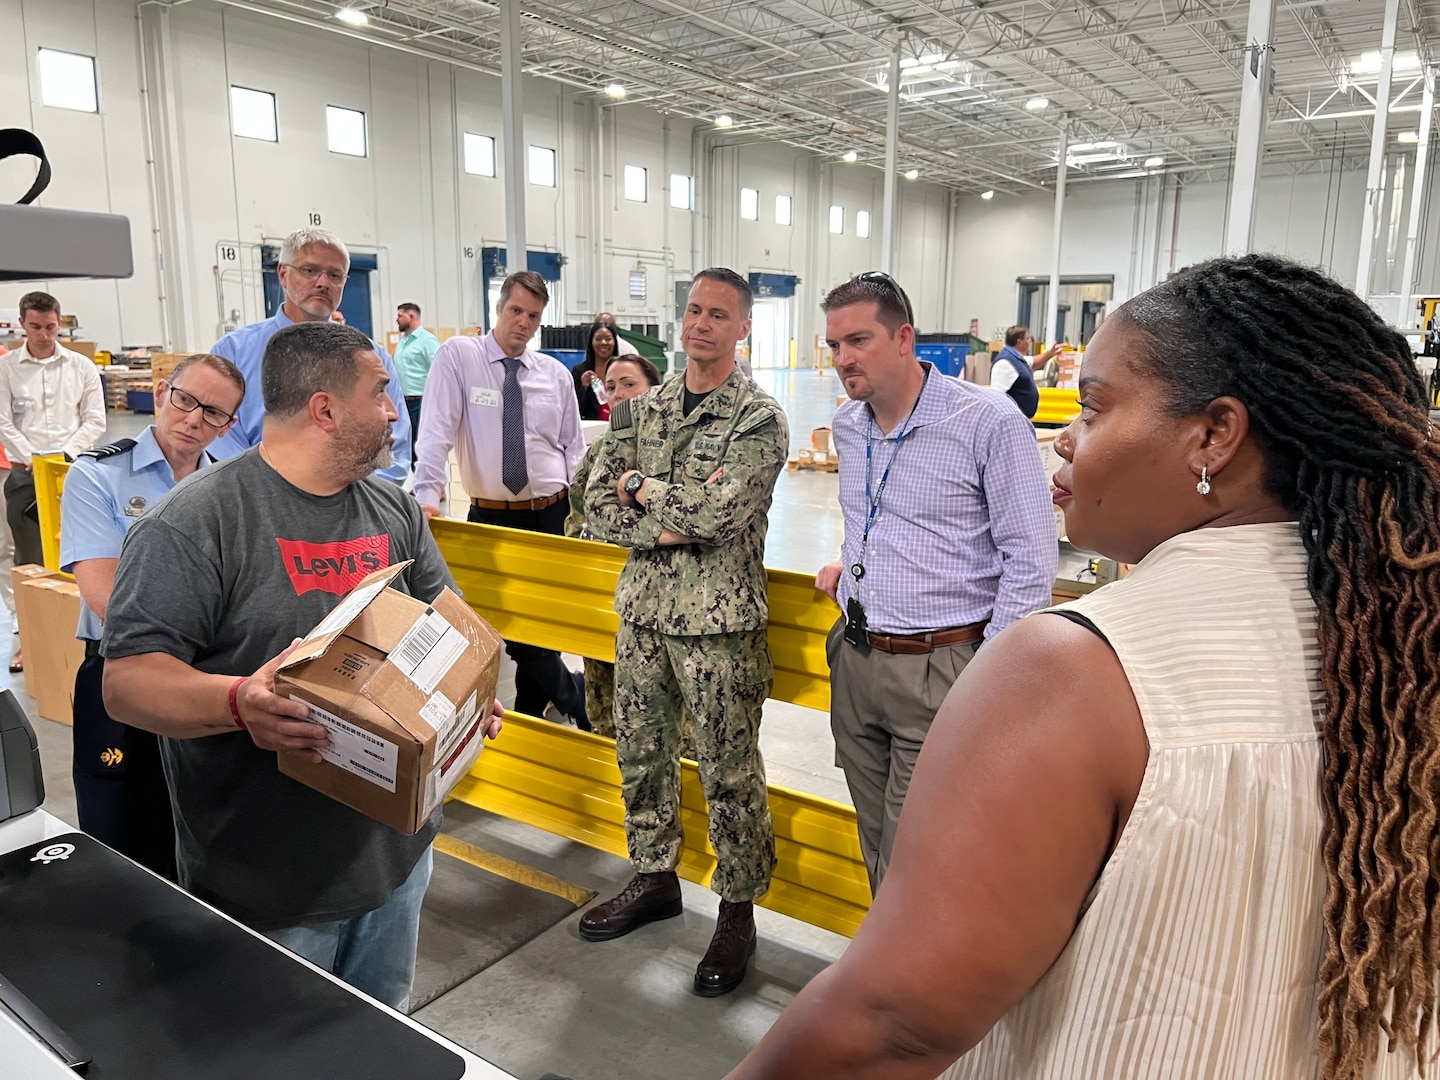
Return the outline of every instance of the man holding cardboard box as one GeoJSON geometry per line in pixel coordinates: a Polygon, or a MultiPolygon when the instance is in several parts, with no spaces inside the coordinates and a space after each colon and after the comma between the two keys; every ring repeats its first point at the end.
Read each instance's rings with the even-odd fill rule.
{"type": "Polygon", "coordinates": [[[80,455],[67,475],[62,497],[60,568],[74,574],[82,602],[76,637],[85,643],[85,658],[75,676],[73,706],[73,771],[80,828],[171,881],[175,878],[174,827],[156,735],[117,722],[106,713],[102,698],[103,658],[100,654],[100,639],[124,537],[132,526],[182,480],[210,462],[207,447],[230,427],[247,387],[241,373],[224,358],[202,354],[184,358],[156,388],[156,422],[136,439],[126,439],[80,455]]]}
{"type": "Polygon", "coordinates": [[[332,742],[326,727],[309,721],[309,706],[274,693],[276,673],[294,645],[374,571],[407,562],[392,587],[428,601],[454,584],[416,503],[396,486],[369,476],[389,465],[396,408],[387,393],[388,376],[369,339],[354,329],[325,322],[286,328],[269,340],[263,362],[264,430],[257,447],[203,471],[137,522],[124,543],[103,637],[105,704],[115,719],[165,735],[162,747],[175,814],[180,883],[190,891],[396,1009],[406,1007],[413,974],[420,905],[428,882],[438,811],[413,836],[397,831],[281,773],[275,753],[318,765],[332,742]]]}

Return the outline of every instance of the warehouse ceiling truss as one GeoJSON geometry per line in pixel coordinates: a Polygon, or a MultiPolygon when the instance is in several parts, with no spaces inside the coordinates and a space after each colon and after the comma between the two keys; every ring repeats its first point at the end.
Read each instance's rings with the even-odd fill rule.
{"type": "MultiPolygon", "coordinates": [[[[621,86],[625,101],[711,124],[724,113],[734,125],[713,131],[715,143],[777,140],[839,162],[853,152],[856,167],[883,167],[892,55],[901,52],[899,168],[964,193],[1018,193],[1054,185],[1061,129],[1069,132],[1071,182],[1171,174],[1187,178],[1224,179],[1232,167],[1243,68],[1249,61],[1248,0],[551,0],[542,6],[522,0],[524,71],[610,104],[621,86]]],[[[1374,116],[1384,0],[1276,0],[1264,167],[1294,174],[1365,166],[1374,116]]],[[[498,75],[500,67],[500,8],[489,0],[200,0],[305,23],[391,48],[498,75]]],[[[1440,0],[1401,0],[1389,126],[1396,134],[1418,126],[1419,101],[1440,21],[1440,0]]]]}

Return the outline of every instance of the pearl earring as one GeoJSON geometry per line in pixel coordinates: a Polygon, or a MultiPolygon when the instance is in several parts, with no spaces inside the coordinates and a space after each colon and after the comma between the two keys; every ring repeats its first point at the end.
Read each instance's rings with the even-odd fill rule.
{"type": "Polygon", "coordinates": [[[1212,486],[1208,476],[1208,465],[1202,465],[1202,475],[1196,486],[1197,492],[1202,496],[1209,496],[1212,486]]]}

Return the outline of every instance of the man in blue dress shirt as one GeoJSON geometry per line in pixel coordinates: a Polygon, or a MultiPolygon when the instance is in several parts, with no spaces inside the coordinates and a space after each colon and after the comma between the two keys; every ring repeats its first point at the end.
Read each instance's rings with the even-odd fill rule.
{"type": "Polygon", "coordinates": [[[80,455],[66,477],[62,499],[61,568],[74,574],[83,600],[77,637],[85,642],[86,658],[77,672],[73,705],[73,774],[80,828],[165,877],[175,879],[175,840],[170,801],[161,765],[157,735],[114,721],[105,710],[101,693],[104,662],[98,649],[122,544],[130,527],[167,495],[176,484],[208,463],[207,447],[231,429],[245,394],[245,379],[232,363],[216,355],[187,356],[156,389],[156,422],[140,435],[80,455]]]}
{"type": "MultiPolygon", "coordinates": [[[[260,389],[261,362],[267,342],[281,329],[296,323],[329,321],[339,307],[350,265],[348,250],[339,238],[324,229],[307,228],[292,232],[283,243],[277,272],[286,300],[272,317],[226,334],[210,351],[233,362],[256,391],[247,397],[231,430],[214,443],[211,453],[218,459],[230,458],[259,443],[265,410],[260,389]]],[[[412,452],[411,425],[398,373],[390,356],[378,342],[371,342],[390,376],[387,392],[400,415],[392,425],[394,462],[376,475],[402,484],[410,471],[412,452]]]]}

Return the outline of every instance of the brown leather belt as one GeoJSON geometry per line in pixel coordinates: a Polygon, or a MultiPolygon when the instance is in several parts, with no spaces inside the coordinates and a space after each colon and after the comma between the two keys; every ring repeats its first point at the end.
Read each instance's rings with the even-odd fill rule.
{"type": "Polygon", "coordinates": [[[891,654],[928,654],[941,647],[959,644],[966,644],[982,640],[989,620],[972,624],[921,634],[899,635],[882,634],[873,632],[868,633],[869,643],[872,647],[891,654]]]}
{"type": "Polygon", "coordinates": [[[470,503],[475,507],[487,510],[504,511],[536,511],[545,509],[567,498],[569,488],[565,487],[552,495],[535,499],[515,501],[492,500],[472,498],[470,503]]]}

